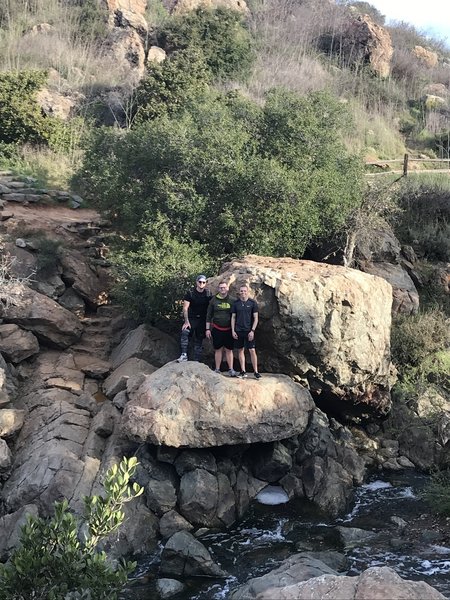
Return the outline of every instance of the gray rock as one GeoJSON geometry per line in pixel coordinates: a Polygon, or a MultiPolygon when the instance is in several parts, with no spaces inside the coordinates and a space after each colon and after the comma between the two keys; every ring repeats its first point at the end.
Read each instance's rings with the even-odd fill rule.
{"type": "Polygon", "coordinates": [[[252,466],[253,474],[259,479],[272,483],[279,481],[285,475],[289,472],[292,466],[292,458],[286,447],[281,442],[276,442],[272,444],[264,446],[259,446],[255,452],[255,461],[252,466]]]}
{"type": "Polygon", "coordinates": [[[187,520],[174,510],[170,510],[164,514],[160,519],[159,524],[160,533],[163,538],[169,538],[175,533],[179,531],[191,531],[194,527],[187,520]]]}
{"type": "Polygon", "coordinates": [[[198,450],[182,450],[179,454],[174,463],[177,473],[181,476],[185,473],[197,469],[203,469],[213,474],[217,473],[217,467],[215,458],[213,454],[207,450],[200,449],[198,450]]]}
{"type": "Polygon", "coordinates": [[[123,411],[128,401],[128,396],[127,392],[124,390],[115,395],[112,401],[114,405],[118,410],[123,411]]]}
{"type": "Polygon", "coordinates": [[[174,534],[167,542],[162,553],[160,570],[161,574],[176,577],[190,577],[194,576],[209,577],[226,577],[226,573],[214,562],[210,554],[204,545],[191,534],[186,531],[181,531],[174,534]]]}
{"type": "MultiPolygon", "coordinates": [[[[310,557],[306,554],[296,554],[283,561],[280,566],[267,574],[256,578],[250,579],[248,582],[230,594],[230,600],[255,600],[261,597],[275,599],[282,598],[281,591],[285,587],[326,574],[337,575],[337,572],[321,561],[310,557]]],[[[297,597],[303,600],[303,595],[297,597]]]]}
{"type": "Polygon", "coordinates": [[[85,313],[86,307],[83,298],[78,294],[70,286],[58,299],[59,304],[71,312],[75,314],[79,317],[83,317],[85,313]]]}
{"type": "Polygon", "coordinates": [[[202,525],[210,527],[215,523],[219,495],[218,482],[216,477],[204,469],[196,469],[186,473],[182,476],[180,484],[179,507],[180,513],[190,522],[195,525],[201,526],[202,525]]]}
{"type": "Polygon", "coordinates": [[[358,528],[338,526],[336,529],[338,531],[341,542],[346,549],[360,546],[374,539],[377,535],[376,533],[358,528]]]}
{"type": "Polygon", "coordinates": [[[132,357],[134,358],[128,359],[112,372],[103,383],[103,389],[106,395],[111,398],[120,392],[126,389],[128,379],[140,373],[147,374],[151,374],[158,369],[144,360],[132,357]]]}
{"type": "Polygon", "coordinates": [[[119,420],[120,414],[116,407],[110,403],[105,401],[98,412],[95,416],[92,423],[92,428],[95,433],[101,437],[105,438],[110,436],[113,432],[116,424],[119,420]]]}
{"type": "Polygon", "coordinates": [[[9,409],[0,409],[0,437],[7,438],[11,437],[15,435],[22,429],[24,422],[25,414],[25,410],[9,409]]]}
{"type": "Polygon", "coordinates": [[[164,600],[182,592],[185,588],[185,585],[178,581],[173,579],[166,578],[162,578],[157,580],[156,585],[157,592],[159,593],[161,599],[164,600]]]}
{"type": "Polygon", "coordinates": [[[38,507],[32,504],[27,504],[16,511],[1,517],[0,520],[0,560],[5,561],[9,555],[19,544],[20,537],[22,528],[26,523],[28,515],[38,516],[38,507]]]}
{"type": "Polygon", "coordinates": [[[25,331],[16,325],[12,324],[2,324],[0,327],[0,351],[10,362],[18,363],[38,353],[39,351],[39,344],[37,339],[30,331],[25,331]]]}
{"type": "Polygon", "coordinates": [[[162,515],[175,507],[177,503],[177,491],[171,480],[165,480],[159,481],[151,478],[146,486],[146,502],[148,507],[158,515],[162,515]]]}
{"type": "Polygon", "coordinates": [[[129,333],[123,340],[113,351],[111,355],[112,368],[116,368],[128,359],[133,357],[145,360],[151,364],[159,367],[176,358],[179,353],[178,343],[171,337],[159,330],[153,327],[147,327],[141,325],[129,333]]]}

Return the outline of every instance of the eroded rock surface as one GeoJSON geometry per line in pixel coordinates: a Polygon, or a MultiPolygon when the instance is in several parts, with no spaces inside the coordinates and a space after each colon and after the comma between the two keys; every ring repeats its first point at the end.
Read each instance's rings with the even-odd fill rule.
{"type": "Polygon", "coordinates": [[[142,384],[136,389],[129,391],[130,400],[124,410],[122,422],[123,433],[132,440],[176,447],[202,448],[221,445],[273,441],[301,433],[305,430],[314,405],[309,392],[284,375],[266,375],[262,386],[258,380],[242,380],[225,377],[212,371],[203,364],[190,362],[181,364],[173,363],[166,365],[151,375],[145,377],[142,384]]]}
{"type": "Polygon", "coordinates": [[[224,265],[219,276],[209,281],[210,289],[215,291],[220,280],[225,279],[230,283],[232,296],[236,295],[240,285],[247,284],[251,289],[250,295],[258,301],[260,321],[256,335],[262,370],[289,374],[308,384],[316,401],[330,403],[333,410],[344,413],[353,411],[360,414],[385,415],[390,407],[390,339],[392,288],[385,280],[353,269],[309,261],[284,258],[279,259],[255,256],[248,256],[224,265]]]}

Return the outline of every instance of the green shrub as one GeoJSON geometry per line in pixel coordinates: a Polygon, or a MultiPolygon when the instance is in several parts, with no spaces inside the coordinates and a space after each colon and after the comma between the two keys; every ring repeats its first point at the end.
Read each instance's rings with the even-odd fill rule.
{"type": "Polygon", "coordinates": [[[449,343],[449,332],[448,321],[445,315],[440,310],[436,309],[430,311],[411,316],[399,316],[394,319],[391,335],[391,349],[393,361],[401,372],[406,367],[410,366],[417,367],[431,355],[439,351],[446,349],[449,343]]]}
{"type": "Polygon", "coordinates": [[[55,512],[51,519],[29,516],[27,523],[23,526],[19,546],[13,553],[8,563],[0,566],[0,597],[4,600],[59,600],[63,598],[90,597],[99,600],[115,600],[126,583],[128,574],[135,568],[135,564],[125,562],[113,567],[104,552],[99,552],[96,547],[103,538],[117,530],[124,520],[123,505],[142,494],[143,490],[136,482],[131,486],[130,481],[138,464],[136,458],[123,459],[119,466],[115,465],[107,472],[104,483],[105,496],[85,497],[85,520],[83,526],[84,533],[79,533],[80,522],[69,511],[67,499],[55,504],[55,512]]]}
{"type": "Polygon", "coordinates": [[[17,72],[0,72],[0,121],[1,125],[0,132],[0,141],[6,143],[46,143],[49,139],[51,130],[48,119],[44,117],[36,101],[35,96],[37,92],[45,83],[47,76],[45,72],[39,71],[21,71],[17,72]]]}
{"type": "Polygon", "coordinates": [[[134,125],[168,114],[184,109],[187,103],[191,102],[200,94],[207,89],[210,76],[209,72],[201,54],[191,50],[184,50],[175,53],[160,64],[154,64],[149,67],[147,74],[141,81],[136,92],[134,125]]]}
{"type": "Polygon", "coordinates": [[[235,78],[242,78],[248,75],[255,58],[252,38],[244,23],[242,16],[238,12],[223,8],[212,10],[200,8],[185,15],[172,18],[157,34],[159,44],[168,52],[190,49],[202,52],[206,64],[215,77],[224,79],[235,78]]]}
{"type": "Polygon", "coordinates": [[[441,514],[446,516],[450,516],[450,470],[443,470],[441,471],[436,471],[432,473],[430,481],[423,491],[423,496],[435,513],[441,514]]]}

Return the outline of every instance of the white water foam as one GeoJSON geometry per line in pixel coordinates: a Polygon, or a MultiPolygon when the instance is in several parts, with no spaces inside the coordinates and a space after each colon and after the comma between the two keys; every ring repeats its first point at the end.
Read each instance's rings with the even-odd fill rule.
{"type": "Polygon", "coordinates": [[[279,486],[273,486],[269,485],[257,494],[256,499],[258,502],[264,505],[277,505],[285,503],[289,501],[289,497],[283,488],[279,486]]]}
{"type": "Polygon", "coordinates": [[[360,489],[365,489],[371,491],[375,491],[381,489],[391,488],[393,487],[391,483],[380,480],[377,480],[370,483],[362,485],[360,489]]]}

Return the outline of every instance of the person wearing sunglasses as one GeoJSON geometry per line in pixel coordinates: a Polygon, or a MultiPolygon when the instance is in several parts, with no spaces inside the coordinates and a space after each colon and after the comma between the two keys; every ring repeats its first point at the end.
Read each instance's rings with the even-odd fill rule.
{"type": "Polygon", "coordinates": [[[211,299],[211,293],[206,288],[207,279],[205,275],[201,274],[196,277],[196,284],[185,295],[183,299],[183,322],[180,341],[181,350],[181,354],[177,361],[181,363],[188,360],[188,355],[189,339],[193,337],[194,345],[194,361],[201,361],[203,346],[203,341],[205,337],[206,321],[206,316],[209,303],[211,299]]]}

